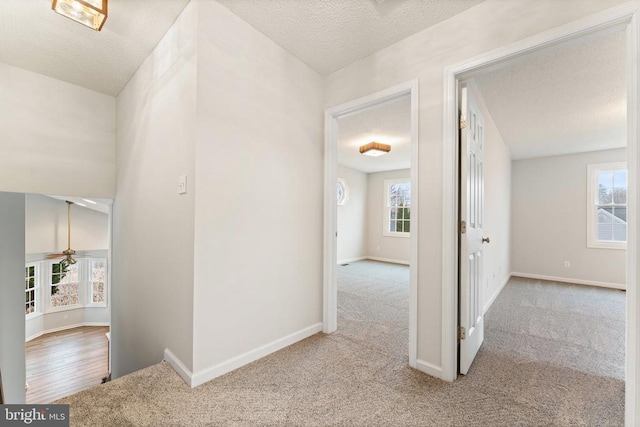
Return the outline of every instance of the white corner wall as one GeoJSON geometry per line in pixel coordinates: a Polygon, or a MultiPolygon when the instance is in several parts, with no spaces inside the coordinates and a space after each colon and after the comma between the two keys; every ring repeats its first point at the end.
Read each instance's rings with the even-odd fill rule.
{"type": "Polygon", "coordinates": [[[367,189],[368,193],[367,202],[367,254],[369,258],[383,261],[394,262],[404,264],[409,264],[411,256],[411,238],[407,237],[383,236],[383,217],[385,209],[384,193],[385,195],[384,181],[388,179],[405,178],[410,181],[411,173],[410,169],[401,169],[403,170],[388,171],[373,173],[369,173],[367,177],[367,189]]]}
{"type": "Polygon", "coordinates": [[[481,296],[482,306],[485,312],[498,295],[510,277],[511,265],[511,152],[504,142],[496,126],[490,113],[485,106],[482,94],[478,89],[473,79],[467,83],[469,90],[473,93],[485,122],[484,165],[484,204],[485,208],[484,217],[484,235],[490,238],[490,243],[485,245],[483,254],[484,260],[481,296]]]}
{"type": "Polygon", "coordinates": [[[193,315],[193,271],[195,179],[194,170],[197,60],[196,55],[198,26],[195,2],[191,2],[151,54],[137,71],[117,98],[117,151],[117,188],[113,211],[112,320],[112,374],[117,377],[160,361],[167,347],[191,368],[192,359],[193,315]],[[177,194],[178,175],[187,175],[187,194],[177,194]]]}
{"type": "Polygon", "coordinates": [[[367,184],[368,178],[366,173],[349,168],[344,166],[338,165],[337,173],[339,178],[343,178],[346,182],[349,188],[349,198],[345,204],[337,207],[337,256],[338,264],[344,263],[363,258],[367,256],[366,234],[367,216],[367,184]]]}
{"type": "Polygon", "coordinates": [[[419,149],[420,233],[418,240],[419,260],[418,295],[418,359],[432,366],[435,372],[442,364],[442,313],[443,253],[442,244],[443,156],[444,68],[489,51],[526,38],[625,2],[625,0],[568,0],[560,2],[553,0],[486,0],[462,13],[355,62],[327,76],[325,80],[325,107],[335,106],[416,78],[419,80],[419,149]]]}
{"type": "Polygon", "coordinates": [[[116,107],[115,98],[77,86],[15,67],[0,63],[0,191],[101,197],[112,198],[115,193],[115,161],[116,107]]]}
{"type": "Polygon", "coordinates": [[[25,322],[24,287],[19,285],[24,283],[24,268],[25,198],[24,194],[0,192],[0,269],[1,273],[0,278],[0,369],[2,376],[3,387],[6,403],[16,404],[25,403],[25,351],[24,338],[25,322]]]}
{"type": "Polygon", "coordinates": [[[521,274],[554,280],[559,279],[581,283],[590,282],[624,288],[626,281],[626,250],[587,248],[587,164],[626,161],[626,149],[616,149],[568,155],[514,161],[512,168],[513,179],[512,188],[512,240],[513,250],[512,255],[513,271],[515,275],[521,274]],[[570,268],[564,268],[564,261],[570,261],[570,268]]]}
{"type": "Polygon", "coordinates": [[[218,3],[213,1],[198,1],[198,59],[196,171],[194,294],[194,386],[320,330],[322,318],[323,174],[323,77],[218,3]]]}

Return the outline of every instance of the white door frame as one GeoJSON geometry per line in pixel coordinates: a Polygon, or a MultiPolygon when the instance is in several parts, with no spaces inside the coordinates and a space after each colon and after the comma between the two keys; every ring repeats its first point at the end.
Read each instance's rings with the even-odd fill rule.
{"type": "Polygon", "coordinates": [[[409,365],[416,368],[417,352],[417,298],[418,264],[418,148],[418,80],[415,79],[390,88],[325,110],[325,155],[324,174],[325,178],[324,189],[324,269],[323,292],[323,332],[332,334],[337,328],[337,281],[336,277],[337,257],[337,204],[336,200],[337,166],[337,120],[342,117],[363,111],[383,103],[410,94],[411,112],[411,195],[412,200],[411,213],[411,238],[409,329],[409,365]]]}
{"type": "Polygon", "coordinates": [[[640,229],[640,211],[638,207],[638,190],[640,186],[640,175],[637,168],[640,163],[638,105],[640,86],[639,82],[640,10],[638,2],[631,2],[607,10],[447,67],[444,71],[445,92],[444,96],[443,167],[443,215],[442,352],[442,379],[453,381],[457,373],[457,339],[456,335],[458,302],[458,157],[457,140],[458,136],[457,107],[458,82],[483,68],[563,42],[602,31],[627,28],[627,150],[629,177],[629,189],[628,208],[630,212],[628,227],[627,262],[626,394],[625,415],[626,425],[640,425],[640,416],[638,396],[640,362],[638,344],[640,301],[637,286],[640,261],[640,241],[637,234],[640,229]]]}

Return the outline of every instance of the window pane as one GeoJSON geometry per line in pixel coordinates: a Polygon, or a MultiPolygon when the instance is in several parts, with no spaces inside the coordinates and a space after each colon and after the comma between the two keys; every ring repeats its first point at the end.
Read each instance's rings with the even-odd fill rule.
{"type": "Polygon", "coordinates": [[[95,303],[99,303],[104,302],[104,283],[100,282],[96,282],[98,283],[93,283],[92,302],[95,303]]]}
{"type": "Polygon", "coordinates": [[[601,224],[609,224],[613,223],[613,219],[614,217],[613,212],[613,208],[611,207],[599,207],[597,208],[598,216],[598,223],[601,224]]]}
{"type": "Polygon", "coordinates": [[[396,208],[391,208],[390,211],[390,218],[391,220],[395,220],[398,216],[398,212],[397,214],[398,209],[396,208]]]}
{"type": "Polygon", "coordinates": [[[390,222],[389,231],[393,232],[396,231],[396,222],[395,220],[391,220],[390,222]]]}
{"type": "Polygon", "coordinates": [[[627,170],[617,170],[613,172],[613,186],[616,187],[627,187],[627,170]]]}
{"type": "Polygon", "coordinates": [[[612,188],[613,186],[613,176],[615,174],[611,171],[604,171],[598,173],[598,187],[601,188],[612,188]]]}
{"type": "Polygon", "coordinates": [[[602,241],[611,241],[613,236],[613,224],[598,224],[597,231],[597,240],[602,241]]]}
{"type": "Polygon", "coordinates": [[[72,305],[79,303],[79,287],[77,283],[73,283],[69,284],[61,284],[61,285],[52,287],[52,294],[53,292],[53,288],[57,288],[57,292],[51,295],[51,307],[60,307],[72,305]]]}
{"type": "Polygon", "coordinates": [[[91,279],[94,282],[103,282],[105,279],[105,263],[103,262],[92,262],[91,279]]]}
{"type": "Polygon", "coordinates": [[[52,272],[53,274],[57,274],[60,273],[60,264],[58,263],[54,264],[52,264],[52,272]]]}
{"type": "Polygon", "coordinates": [[[598,203],[601,204],[611,204],[613,200],[613,190],[612,188],[608,188],[600,187],[599,190],[599,198],[598,203]]]}
{"type": "Polygon", "coordinates": [[[406,220],[408,221],[405,221],[404,231],[406,232],[410,232],[410,221],[406,220]]]}
{"type": "Polygon", "coordinates": [[[627,189],[625,188],[615,188],[613,191],[613,203],[618,204],[626,204],[627,200],[627,189]]]}
{"type": "Polygon", "coordinates": [[[614,207],[613,210],[613,223],[616,224],[622,224],[622,223],[626,224],[627,218],[627,208],[625,207],[614,207]]]}
{"type": "Polygon", "coordinates": [[[625,242],[626,240],[626,231],[627,227],[626,224],[614,224],[613,227],[613,235],[612,240],[616,241],[625,242]]]}

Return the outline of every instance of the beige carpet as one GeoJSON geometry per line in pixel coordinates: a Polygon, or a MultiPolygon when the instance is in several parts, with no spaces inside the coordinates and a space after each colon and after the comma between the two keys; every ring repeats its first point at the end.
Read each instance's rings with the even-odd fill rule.
{"type": "Polygon", "coordinates": [[[329,336],[319,334],[194,389],[188,388],[167,363],[161,363],[60,401],[71,405],[71,425],[76,426],[468,426],[543,426],[558,425],[623,426],[624,384],[621,379],[624,327],[624,296],[622,292],[513,279],[488,312],[486,339],[469,374],[453,383],[442,382],[407,367],[408,267],[366,261],[339,268],[339,331],[329,336]],[[563,326],[565,313],[583,313],[578,331],[572,331],[572,326],[563,326]]]}

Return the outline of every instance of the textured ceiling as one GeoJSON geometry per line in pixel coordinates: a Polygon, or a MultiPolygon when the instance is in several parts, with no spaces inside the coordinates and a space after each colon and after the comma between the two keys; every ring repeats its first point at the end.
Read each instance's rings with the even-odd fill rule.
{"type": "Polygon", "coordinates": [[[521,159],[599,150],[626,146],[626,102],[625,33],[620,32],[589,38],[563,46],[551,48],[504,64],[499,69],[474,77],[484,100],[505,143],[510,147],[513,159],[521,159]]]}
{"type": "Polygon", "coordinates": [[[383,2],[378,0],[217,0],[230,10],[320,73],[325,75],[343,67],[356,60],[372,54],[381,49],[449,18],[483,1],[484,0],[387,0],[383,2]]]}
{"type": "Polygon", "coordinates": [[[15,66],[114,96],[118,94],[133,74],[171,26],[189,0],[109,0],[109,17],[101,32],[96,32],[51,11],[51,0],[0,0],[0,62],[15,66]]]}
{"type": "Polygon", "coordinates": [[[398,99],[388,102],[362,112],[352,114],[338,120],[338,164],[367,173],[410,168],[411,159],[410,108],[410,97],[408,95],[398,99]],[[387,154],[377,157],[366,156],[359,153],[359,146],[372,141],[380,142],[391,145],[391,151],[387,154]]]}

